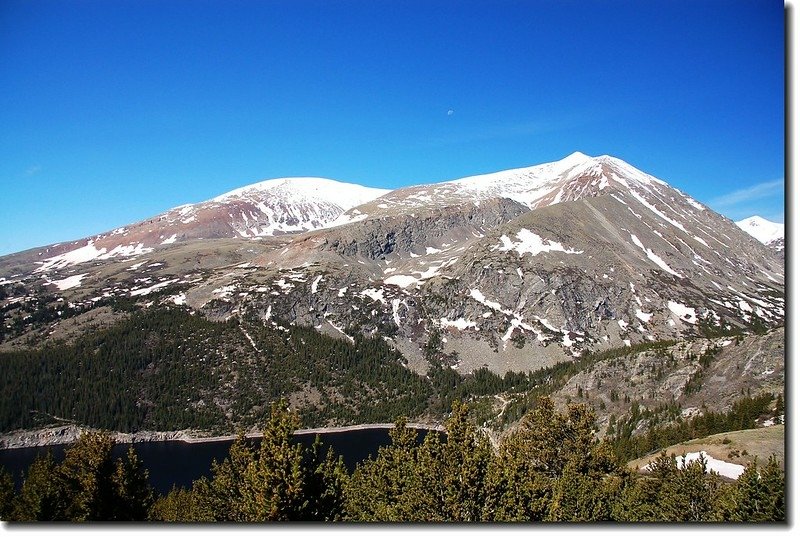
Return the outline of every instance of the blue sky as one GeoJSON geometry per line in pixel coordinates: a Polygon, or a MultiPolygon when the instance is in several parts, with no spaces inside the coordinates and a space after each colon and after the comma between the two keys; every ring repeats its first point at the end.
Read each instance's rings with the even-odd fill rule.
{"type": "Polygon", "coordinates": [[[318,176],[388,188],[447,179],[558,160],[575,151],[614,155],[664,180],[736,220],[755,214],[783,222],[784,136],[784,3],[772,0],[569,1],[234,1],[3,1],[0,12],[0,254],[94,234],[263,179],[287,176],[318,176]]]}

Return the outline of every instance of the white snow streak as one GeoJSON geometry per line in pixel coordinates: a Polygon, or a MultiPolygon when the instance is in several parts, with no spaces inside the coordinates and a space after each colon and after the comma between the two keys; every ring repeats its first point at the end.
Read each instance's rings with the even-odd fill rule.
{"type": "Polygon", "coordinates": [[[317,292],[319,282],[321,281],[323,277],[322,275],[318,275],[312,283],[311,289],[311,293],[314,294],[317,292]]]}
{"type": "Polygon", "coordinates": [[[421,280],[415,277],[408,275],[394,275],[383,280],[385,284],[395,285],[403,288],[420,283],[421,280]]]}
{"type": "Polygon", "coordinates": [[[475,321],[468,320],[461,318],[452,321],[445,318],[440,318],[440,326],[444,328],[453,327],[459,330],[464,330],[468,328],[473,328],[478,331],[475,321]]]}
{"type": "Polygon", "coordinates": [[[672,269],[667,263],[650,249],[645,247],[635,234],[631,234],[630,236],[634,244],[643,250],[646,254],[648,258],[661,268],[661,269],[678,277],[683,278],[681,274],[672,269]]]}
{"type": "Polygon", "coordinates": [[[383,289],[368,288],[361,292],[360,295],[368,297],[375,301],[379,301],[382,303],[387,303],[383,295],[384,291],[383,289]]]}
{"type": "Polygon", "coordinates": [[[167,286],[180,280],[175,279],[157,283],[150,287],[131,291],[130,294],[132,296],[142,296],[150,294],[152,292],[167,286]]]}

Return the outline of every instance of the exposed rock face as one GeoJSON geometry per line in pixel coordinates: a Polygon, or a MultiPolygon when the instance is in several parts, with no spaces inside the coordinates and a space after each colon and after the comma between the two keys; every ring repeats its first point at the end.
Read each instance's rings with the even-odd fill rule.
{"type": "Polygon", "coordinates": [[[366,202],[345,210],[344,203],[304,205],[308,196],[283,193],[269,211],[253,212],[270,188],[230,193],[203,205],[178,208],[150,221],[75,243],[0,259],[0,276],[29,288],[44,284],[74,304],[89,306],[101,296],[120,296],[199,309],[216,319],[252,314],[265,321],[302,323],[345,338],[350,331],[381,334],[392,339],[418,371],[426,368],[423,349],[434,332],[443,336],[440,356],[450,355],[448,364],[463,373],[485,366],[497,372],[536,369],[584,352],[662,339],[783,325],[784,310],[784,269],[782,259],[727,219],[666,184],[613,157],[573,154],[559,162],[385,193],[365,192],[366,202]],[[185,227],[180,235],[171,227],[177,217],[185,227]],[[132,246],[129,233],[146,229],[132,246]],[[108,242],[121,235],[125,244],[108,242]]]}
{"type": "Polygon", "coordinates": [[[785,377],[784,363],[785,349],[785,332],[781,327],[764,335],[749,336],[742,339],[730,338],[702,339],[680,342],[667,348],[642,352],[629,359],[612,358],[598,363],[570,378],[562,389],[553,396],[561,404],[571,402],[592,402],[592,406],[598,410],[599,423],[604,428],[612,414],[619,416],[627,411],[628,401],[637,401],[652,409],[671,402],[686,410],[688,416],[692,412],[712,411],[723,412],[730,410],[732,404],[746,394],[754,396],[763,393],[783,393],[785,377]],[[706,352],[710,352],[705,367],[699,358],[706,352]]]}

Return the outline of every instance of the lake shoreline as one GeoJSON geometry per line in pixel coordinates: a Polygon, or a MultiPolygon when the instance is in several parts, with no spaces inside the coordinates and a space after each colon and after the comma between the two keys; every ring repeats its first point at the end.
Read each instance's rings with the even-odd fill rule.
{"type": "MultiPolygon", "coordinates": [[[[0,450],[7,450],[72,444],[84,433],[98,431],[98,429],[73,425],[59,426],[35,430],[17,431],[0,435],[0,450]]],[[[156,442],[175,441],[189,444],[230,441],[237,438],[238,434],[232,434],[213,436],[203,436],[203,431],[189,430],[178,431],[141,431],[134,433],[110,432],[116,444],[130,444],[148,442],[156,442]]],[[[366,424],[299,429],[295,431],[295,435],[304,435],[323,434],[375,429],[390,429],[394,427],[394,423],[375,423],[366,424]]],[[[407,427],[415,429],[444,431],[444,427],[438,424],[408,423],[407,427]]],[[[259,438],[263,436],[262,432],[258,431],[245,432],[245,438],[259,438]]]]}

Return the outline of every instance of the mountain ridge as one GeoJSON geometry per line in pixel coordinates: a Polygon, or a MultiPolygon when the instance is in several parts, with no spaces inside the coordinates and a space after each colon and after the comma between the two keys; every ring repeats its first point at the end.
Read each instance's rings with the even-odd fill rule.
{"type": "Polygon", "coordinates": [[[0,259],[0,284],[15,280],[42,286],[87,307],[107,297],[143,298],[181,288],[163,299],[225,320],[251,310],[266,320],[309,325],[338,337],[355,331],[386,334],[410,360],[410,367],[423,372],[429,365],[431,352],[423,350],[435,331],[445,335],[437,356],[458,355],[451,365],[463,373],[488,365],[496,371],[528,370],[594,350],[715,330],[723,333],[783,323],[783,261],[729,220],[662,181],[613,157],[574,153],[557,162],[388,191],[350,186],[364,197],[344,193],[343,183],[322,179],[277,179],[242,187],[199,204],[179,207],[152,219],[67,245],[0,259]],[[290,216],[312,196],[319,202],[292,219],[271,218],[286,227],[265,233],[250,207],[268,203],[290,216]],[[352,206],[322,215],[325,201],[317,192],[340,187],[352,206]]]}
{"type": "MultiPolygon", "coordinates": [[[[551,182],[558,176],[571,171],[589,175],[596,174],[602,164],[623,169],[625,175],[646,182],[666,183],[631,166],[618,158],[607,155],[591,157],[580,152],[575,152],[558,161],[470,176],[423,185],[412,185],[395,189],[372,188],[349,182],[317,177],[287,177],[268,179],[242,186],[200,202],[180,205],[146,219],[83,238],[35,247],[25,251],[45,249],[47,253],[65,253],[68,249],[86,246],[91,239],[95,243],[108,243],[110,237],[129,239],[125,245],[119,239],[104,252],[112,257],[126,253],[186,239],[219,237],[226,236],[259,237],[285,233],[303,232],[356,221],[363,217],[363,212],[357,209],[360,205],[392,203],[382,198],[394,193],[428,187],[461,189],[461,199],[507,197],[531,208],[545,203],[537,203],[543,195],[552,194],[545,202],[556,203],[574,198],[553,192],[553,185],[540,196],[532,195],[530,180],[542,180],[544,176],[551,182]],[[185,225],[202,222],[207,228],[201,234],[186,233],[185,225]],[[264,202],[277,192],[277,207],[265,207],[264,202]],[[161,224],[163,229],[142,233],[140,228],[161,224]],[[225,225],[209,226],[208,220],[225,221],[225,225]],[[318,207],[295,207],[309,201],[318,207]],[[197,213],[204,208],[212,213],[206,217],[197,213]],[[509,185],[508,178],[518,178],[517,183],[509,185]],[[231,214],[231,209],[238,214],[236,218],[231,214]]],[[[599,179],[597,185],[601,191],[606,187],[599,179]]],[[[446,192],[450,197],[460,192],[446,192]]]]}

